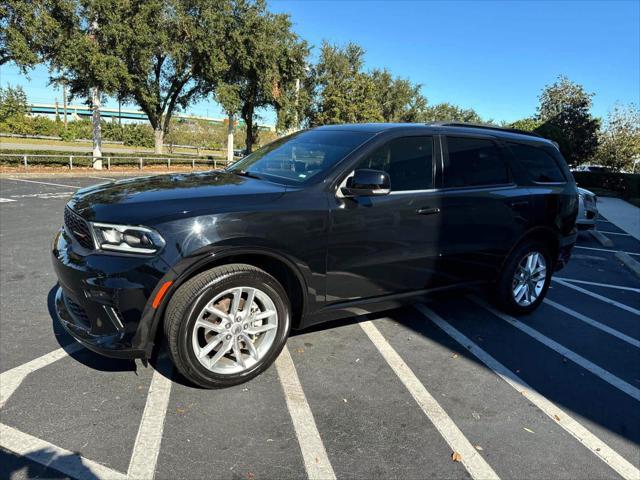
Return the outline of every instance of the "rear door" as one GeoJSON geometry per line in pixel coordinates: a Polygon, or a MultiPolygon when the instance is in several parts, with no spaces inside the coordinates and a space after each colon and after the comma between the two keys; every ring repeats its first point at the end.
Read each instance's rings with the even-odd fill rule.
{"type": "Polygon", "coordinates": [[[507,150],[497,139],[491,136],[454,134],[443,136],[442,209],[444,218],[443,241],[443,269],[457,282],[489,281],[495,279],[506,254],[525,231],[530,219],[530,196],[527,188],[516,185],[507,150]]]}

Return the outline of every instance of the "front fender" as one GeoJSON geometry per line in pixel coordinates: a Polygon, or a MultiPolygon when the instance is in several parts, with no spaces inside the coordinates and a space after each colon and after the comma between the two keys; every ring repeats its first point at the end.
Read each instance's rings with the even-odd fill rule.
{"type": "Polygon", "coordinates": [[[302,316],[310,309],[315,311],[324,300],[324,288],[319,291],[311,285],[313,278],[311,270],[304,262],[286,255],[279,251],[262,246],[250,245],[215,245],[200,249],[192,255],[182,259],[168,271],[158,283],[148,300],[132,343],[137,348],[146,352],[147,359],[151,354],[154,346],[156,335],[167,305],[178,288],[197,273],[220,264],[224,264],[225,260],[245,256],[259,256],[271,258],[280,262],[287,266],[294,275],[298,282],[303,293],[302,316]],[[163,287],[168,282],[172,282],[163,294],[161,302],[154,308],[154,301],[163,287]]]}

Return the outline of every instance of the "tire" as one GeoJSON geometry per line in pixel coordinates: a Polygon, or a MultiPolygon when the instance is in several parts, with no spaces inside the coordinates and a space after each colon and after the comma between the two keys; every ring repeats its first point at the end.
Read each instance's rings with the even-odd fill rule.
{"type": "MultiPolygon", "coordinates": [[[[501,309],[508,313],[516,315],[525,315],[535,310],[543,300],[549,287],[552,273],[552,262],[549,248],[543,243],[531,240],[518,245],[506,261],[496,285],[494,295],[496,302],[501,309]],[[544,262],[545,272],[532,275],[524,262],[525,268],[519,269],[526,259],[540,259],[544,262]],[[523,283],[527,285],[521,289],[517,290],[523,283]],[[527,299],[527,294],[531,290],[531,296],[527,299]],[[532,256],[536,254],[540,257],[532,256]],[[535,288],[530,287],[535,284],[535,288]],[[537,280],[543,277],[543,280],[537,280]]],[[[537,261],[537,266],[533,268],[533,272],[540,269],[541,264],[537,261]]]]}
{"type": "Polygon", "coordinates": [[[220,388],[243,383],[263,372],[275,361],[286,343],[291,325],[290,304],[286,292],[276,279],[263,270],[247,264],[230,264],[216,267],[195,276],[182,285],[174,294],[165,313],[164,329],[172,361],[182,375],[191,382],[205,388],[220,388]],[[245,310],[250,297],[251,302],[245,310]]]}

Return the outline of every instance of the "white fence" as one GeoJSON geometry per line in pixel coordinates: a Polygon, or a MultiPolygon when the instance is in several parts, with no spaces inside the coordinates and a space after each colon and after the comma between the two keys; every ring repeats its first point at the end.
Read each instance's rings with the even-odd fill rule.
{"type": "Polygon", "coordinates": [[[42,162],[43,159],[62,159],[55,164],[66,164],[70,170],[79,166],[78,163],[82,163],[85,166],[95,166],[96,162],[102,161],[102,166],[109,170],[116,165],[134,165],[143,170],[144,164],[151,165],[166,164],[167,168],[170,169],[173,161],[174,166],[179,165],[190,165],[193,170],[198,165],[211,165],[215,169],[219,167],[223,167],[227,165],[226,159],[220,157],[172,156],[163,157],[135,156],[111,156],[95,157],[88,155],[70,155],[66,154],[62,155],[50,154],[6,154],[2,153],[0,156],[0,164],[3,158],[12,158],[18,160],[25,170],[28,171],[30,165],[34,167],[48,162],[42,162]]]}

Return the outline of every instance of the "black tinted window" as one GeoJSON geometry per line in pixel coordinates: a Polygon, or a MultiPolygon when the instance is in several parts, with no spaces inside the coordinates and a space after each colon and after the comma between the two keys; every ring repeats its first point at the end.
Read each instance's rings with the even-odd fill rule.
{"type": "Polygon", "coordinates": [[[522,144],[508,143],[509,146],[517,158],[528,171],[531,175],[533,180],[539,182],[565,182],[566,180],[555,159],[548,153],[540,148],[522,144]]]}
{"type": "Polygon", "coordinates": [[[433,188],[433,137],[405,137],[391,141],[366,158],[357,168],[365,168],[385,171],[390,175],[391,191],[421,190],[433,188]]]}
{"type": "Polygon", "coordinates": [[[504,184],[510,182],[509,171],[507,166],[496,143],[490,140],[464,137],[447,137],[449,159],[444,171],[444,187],[459,187],[504,184]]]}

